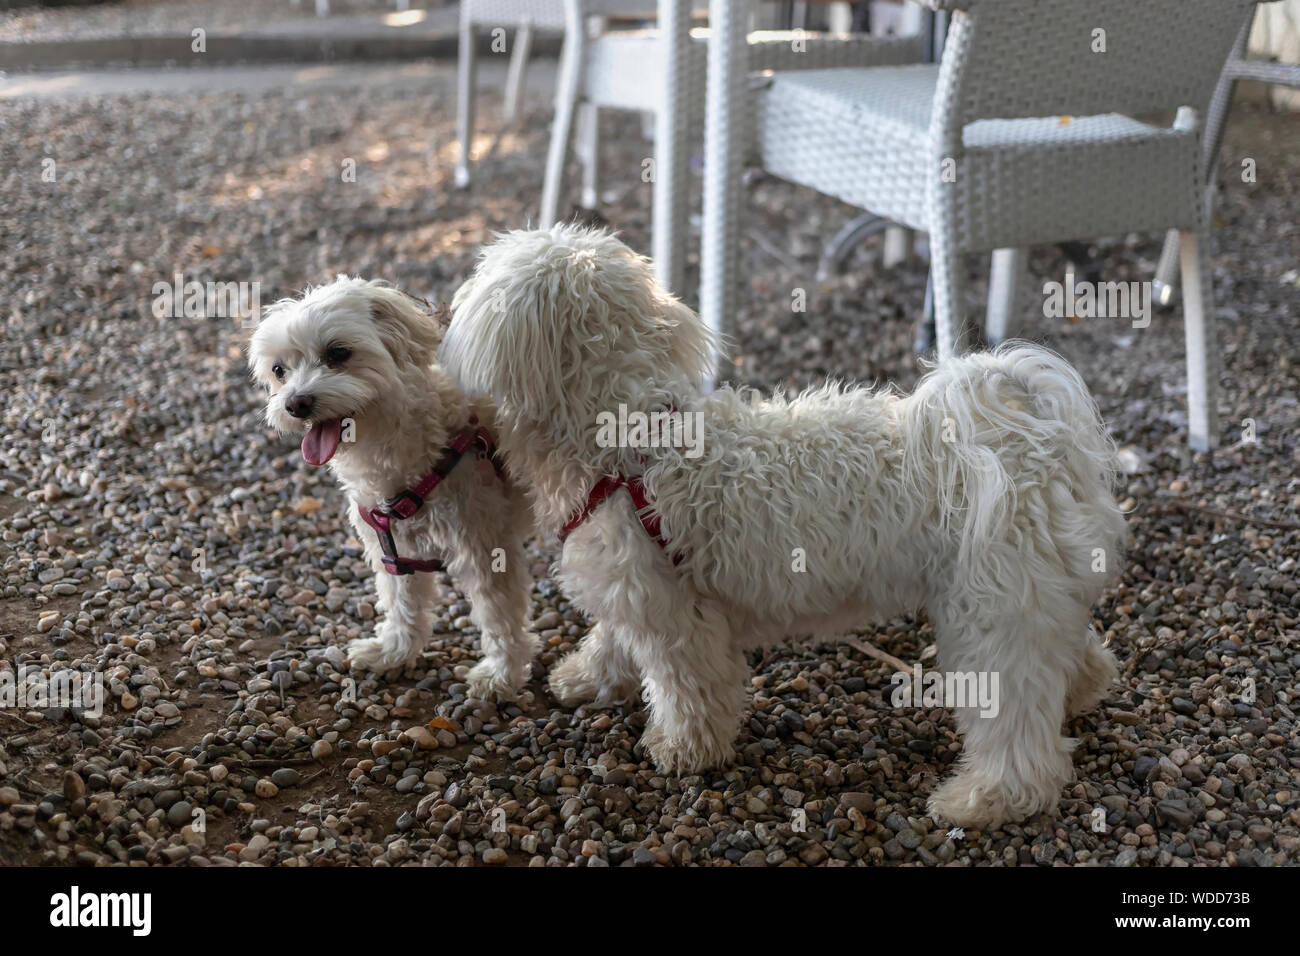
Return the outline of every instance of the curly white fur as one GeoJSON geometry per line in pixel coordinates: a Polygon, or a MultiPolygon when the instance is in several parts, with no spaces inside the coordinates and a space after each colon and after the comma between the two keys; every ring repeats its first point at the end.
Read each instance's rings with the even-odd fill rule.
{"type": "MultiPolygon", "coordinates": [[[[444,328],[439,318],[418,307],[414,300],[380,282],[341,277],[333,283],[310,290],[300,299],[285,299],[266,310],[250,341],[249,362],[253,377],[267,389],[266,422],[282,432],[303,432],[305,425],[334,436],[323,449],[304,438],[304,456],[325,457],[349,499],[348,516],[377,576],[378,606],[383,615],[374,636],[353,641],[347,650],[352,666],[382,673],[413,661],[432,632],[432,609],[439,593],[436,573],[394,576],[383,570],[378,535],[357,515],[357,504],[373,508],[416,483],[440,457],[443,447],[469,422],[470,406],[464,395],[433,361],[444,328]],[[294,418],[287,406],[296,399],[311,400],[310,414],[294,418]],[[343,419],[352,419],[352,433],[339,436],[343,419]]],[[[521,545],[530,527],[526,501],[507,478],[497,479],[468,454],[412,518],[391,522],[399,555],[410,558],[447,557],[447,569],[472,601],[471,619],[480,630],[483,658],[469,673],[471,695],[482,697],[509,697],[527,681],[536,639],[526,631],[530,584],[521,545]]],[[[482,425],[495,429],[492,405],[481,403],[475,407],[482,425]]]]}
{"type": "Polygon", "coordinates": [[[551,687],[563,702],[617,696],[640,684],[651,714],[643,741],[659,768],[691,773],[729,760],[745,689],[744,648],[796,634],[829,633],[925,605],[937,630],[941,664],[950,671],[998,672],[1002,698],[996,718],[981,718],[976,707],[957,709],[966,747],[957,773],[931,796],[931,812],[953,824],[985,827],[1053,808],[1073,770],[1063,720],[1097,703],[1114,676],[1115,663],[1090,628],[1090,609],[1120,561],[1126,524],[1111,495],[1114,450],[1079,374],[1049,351],[1019,344],[946,362],[926,375],[912,395],[832,384],[789,398],[722,389],[706,395],[696,386],[713,363],[714,343],[698,317],[656,285],[649,263],[608,234],[562,225],[549,231],[511,232],[486,250],[471,280],[458,292],[439,356],[466,391],[495,399],[510,466],[529,484],[541,526],[552,533],[579,507],[600,475],[642,475],[670,547],[664,551],[645,533],[624,490],[603,503],[568,539],[559,564],[561,584],[598,623],[578,650],[552,670],[551,687]],[[596,443],[597,415],[620,405],[704,412],[703,455],[692,459],[680,448],[605,448],[596,443]]]}

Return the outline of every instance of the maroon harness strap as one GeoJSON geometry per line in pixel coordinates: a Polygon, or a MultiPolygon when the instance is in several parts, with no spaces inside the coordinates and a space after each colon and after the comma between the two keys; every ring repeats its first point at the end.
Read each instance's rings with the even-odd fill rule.
{"type": "Polygon", "coordinates": [[[469,424],[457,434],[431,469],[412,487],[401,491],[380,508],[369,509],[358,504],[358,512],[363,521],[377,532],[382,553],[382,561],[386,572],[395,575],[406,575],[418,572],[433,572],[443,570],[444,564],[440,559],[415,559],[398,557],[392,531],[392,520],[409,518],[418,512],[425,500],[448,476],[470,447],[475,443],[479,444],[480,454],[491,460],[498,477],[503,473],[495,454],[495,445],[488,431],[479,425],[476,415],[471,413],[469,424]]]}
{"type": "Polygon", "coordinates": [[[415,559],[399,557],[396,553],[396,547],[391,528],[391,518],[402,516],[381,513],[376,509],[368,509],[358,504],[358,511],[363,520],[378,533],[382,555],[382,562],[386,572],[395,575],[405,575],[420,572],[433,572],[442,570],[445,566],[440,559],[415,559]]]}
{"type": "MultiPolygon", "coordinates": [[[[647,496],[642,479],[638,477],[628,478],[621,476],[603,476],[592,489],[583,508],[572,516],[561,529],[559,537],[562,542],[589,517],[591,513],[620,487],[626,487],[632,500],[638,519],[649,536],[664,549],[668,549],[668,541],[662,534],[661,517],[653,508],[647,496]]],[[[676,553],[671,556],[674,565],[680,564],[683,555],[676,553]]]]}

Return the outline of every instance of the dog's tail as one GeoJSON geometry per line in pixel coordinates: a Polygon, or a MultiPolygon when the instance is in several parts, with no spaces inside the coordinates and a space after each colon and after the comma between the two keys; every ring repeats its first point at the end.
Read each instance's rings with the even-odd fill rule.
{"type": "Polygon", "coordinates": [[[958,536],[962,563],[977,560],[994,543],[1017,539],[1040,552],[1051,550],[1053,559],[1076,580],[1087,581],[1090,601],[1119,567],[1126,527],[1113,495],[1117,466],[1116,448],[1080,375],[1063,358],[1044,348],[1014,341],[990,352],[974,353],[942,362],[922,379],[911,401],[903,402],[909,436],[924,436],[908,460],[916,482],[927,472],[937,495],[946,530],[958,536]]]}

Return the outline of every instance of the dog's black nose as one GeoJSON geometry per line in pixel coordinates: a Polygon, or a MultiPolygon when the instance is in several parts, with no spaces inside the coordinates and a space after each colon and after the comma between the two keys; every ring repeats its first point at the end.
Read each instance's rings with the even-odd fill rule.
{"type": "Polygon", "coordinates": [[[314,404],[314,398],[309,395],[297,395],[286,401],[285,407],[289,414],[298,419],[305,419],[310,415],[314,404]]]}

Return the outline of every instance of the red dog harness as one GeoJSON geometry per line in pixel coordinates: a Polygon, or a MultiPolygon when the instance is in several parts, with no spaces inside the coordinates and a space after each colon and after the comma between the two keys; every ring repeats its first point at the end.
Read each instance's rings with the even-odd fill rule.
{"type": "Polygon", "coordinates": [[[403,490],[378,509],[370,509],[357,505],[361,519],[376,531],[379,538],[385,572],[395,575],[406,575],[418,572],[432,572],[442,570],[444,566],[442,560],[405,558],[398,556],[391,528],[391,520],[410,518],[419,511],[425,500],[448,476],[471,446],[477,444],[479,457],[491,461],[497,476],[501,477],[501,468],[495,456],[495,444],[487,430],[479,425],[476,415],[471,413],[469,424],[457,434],[431,469],[413,487],[403,490]]]}
{"type": "MultiPolygon", "coordinates": [[[[583,508],[574,514],[562,528],[559,535],[561,543],[589,517],[591,513],[620,487],[625,487],[632,499],[637,516],[646,532],[665,550],[669,543],[662,533],[660,515],[654,511],[647,497],[642,479],[638,477],[627,478],[620,476],[603,476],[592,489],[583,508]]],[[[682,558],[681,554],[674,554],[672,558],[674,565],[679,564],[682,558]]]]}

